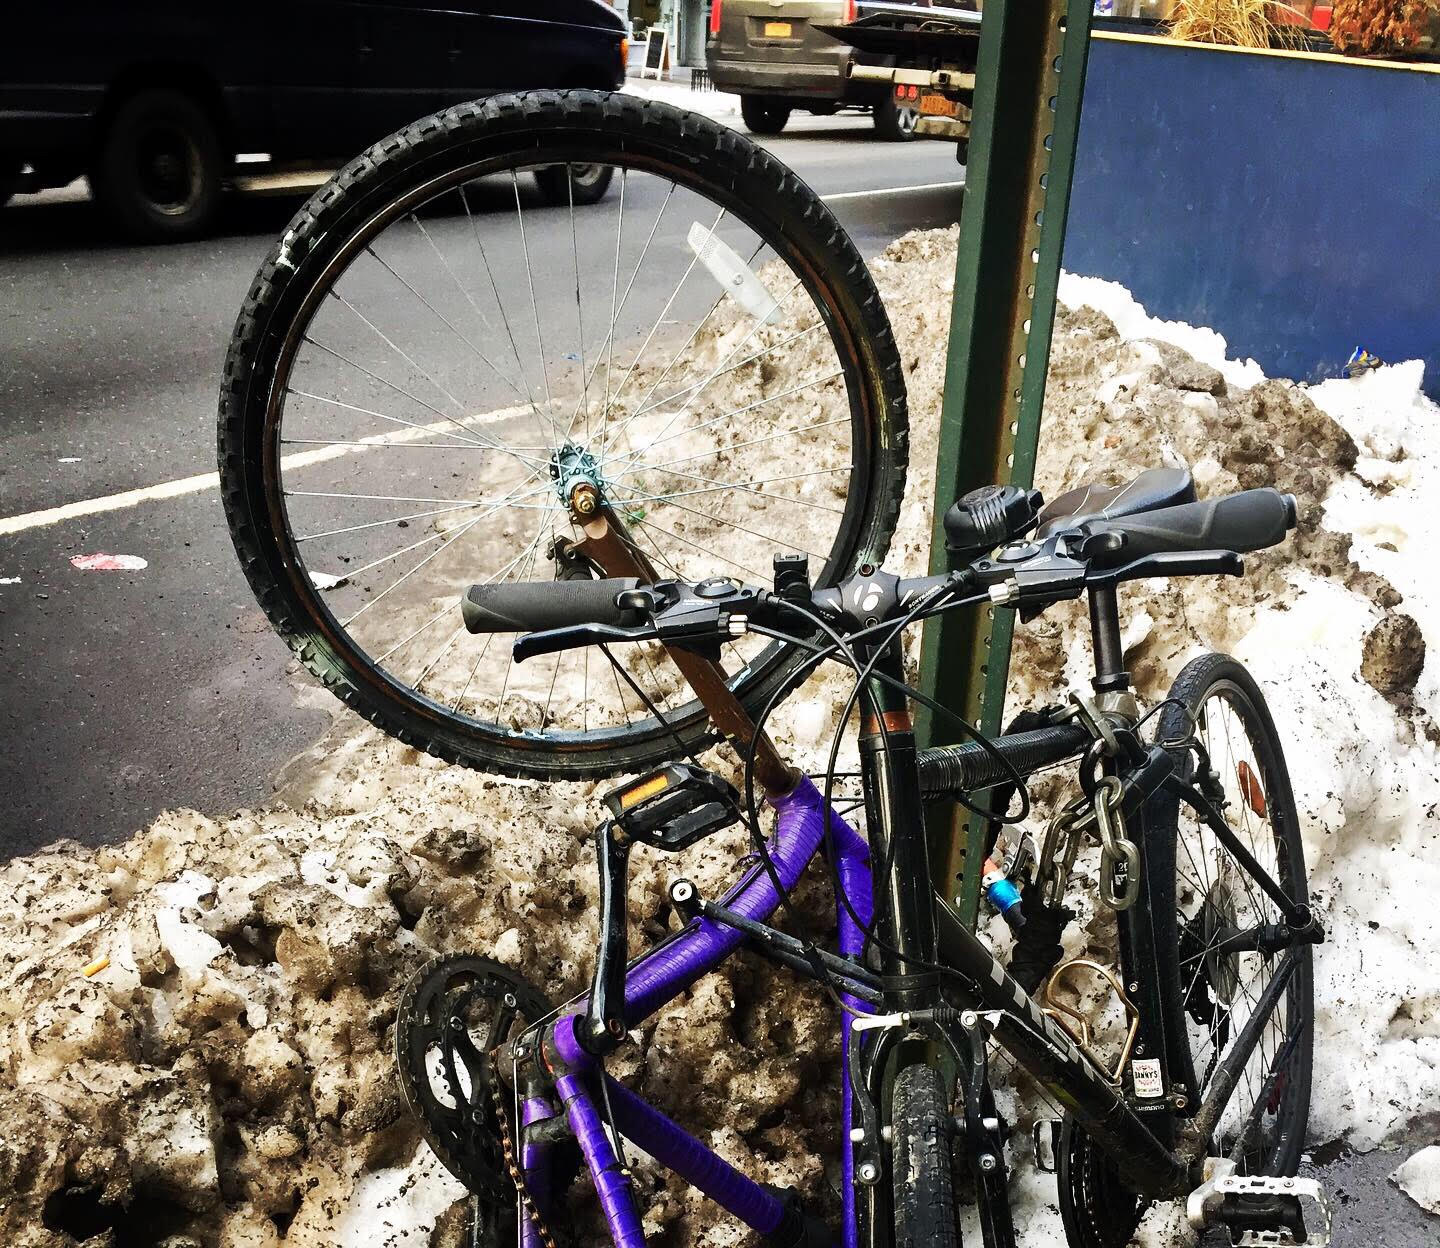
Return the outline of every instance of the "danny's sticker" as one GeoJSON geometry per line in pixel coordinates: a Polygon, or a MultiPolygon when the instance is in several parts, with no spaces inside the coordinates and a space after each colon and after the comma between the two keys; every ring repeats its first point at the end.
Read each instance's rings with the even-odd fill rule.
{"type": "Polygon", "coordinates": [[[1136,1097],[1144,1099],[1155,1099],[1163,1096],[1163,1084],[1160,1059],[1137,1059],[1131,1062],[1131,1067],[1136,1097]]]}

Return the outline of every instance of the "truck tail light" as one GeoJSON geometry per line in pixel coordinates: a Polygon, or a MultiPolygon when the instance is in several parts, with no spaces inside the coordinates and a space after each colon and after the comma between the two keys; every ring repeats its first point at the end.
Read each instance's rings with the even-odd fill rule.
{"type": "Polygon", "coordinates": [[[844,22],[848,24],[856,20],[857,10],[857,5],[856,0],[846,0],[844,15],[844,22]]]}
{"type": "Polygon", "coordinates": [[[720,32],[723,4],[723,0],[712,0],[709,18],[709,33],[713,36],[718,36],[720,32]]]}

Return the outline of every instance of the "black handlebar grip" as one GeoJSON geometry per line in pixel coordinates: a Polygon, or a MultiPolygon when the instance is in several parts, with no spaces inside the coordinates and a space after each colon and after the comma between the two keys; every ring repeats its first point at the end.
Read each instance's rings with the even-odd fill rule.
{"type": "Polygon", "coordinates": [[[636,588],[640,583],[634,578],[610,578],[472,585],[462,596],[461,608],[464,625],[470,633],[495,632],[532,632],[593,623],[629,627],[643,622],[643,613],[635,609],[622,608],[615,603],[617,595],[636,588]]]}
{"type": "Polygon", "coordinates": [[[1109,521],[1094,521],[1085,526],[1092,534],[1123,533],[1124,545],[1114,558],[1128,560],[1147,555],[1176,551],[1222,550],[1240,552],[1253,551],[1277,545],[1297,522],[1297,507],[1295,497],[1270,487],[1249,490],[1224,497],[1184,504],[1109,521]]]}

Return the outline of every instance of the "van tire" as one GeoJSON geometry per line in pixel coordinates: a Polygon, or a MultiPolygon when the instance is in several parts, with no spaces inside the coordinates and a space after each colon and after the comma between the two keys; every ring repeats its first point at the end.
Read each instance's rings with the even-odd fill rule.
{"type": "Polygon", "coordinates": [[[161,242],[197,236],[211,224],[219,207],[226,162],[216,125],[204,109],[191,97],[174,89],[146,89],[121,102],[106,126],[90,171],[91,190],[102,209],[128,236],[161,242]]]}
{"type": "Polygon", "coordinates": [[[886,95],[873,107],[873,121],[877,134],[882,140],[892,142],[907,142],[916,139],[917,110],[899,106],[891,95],[886,95]]]}
{"type": "Polygon", "coordinates": [[[741,111],[743,120],[750,131],[762,135],[778,135],[787,124],[792,112],[790,105],[775,97],[751,95],[743,95],[741,99],[741,111]]]}
{"type": "Polygon", "coordinates": [[[23,166],[18,160],[8,162],[0,162],[0,207],[4,207],[19,190],[23,166]]]}

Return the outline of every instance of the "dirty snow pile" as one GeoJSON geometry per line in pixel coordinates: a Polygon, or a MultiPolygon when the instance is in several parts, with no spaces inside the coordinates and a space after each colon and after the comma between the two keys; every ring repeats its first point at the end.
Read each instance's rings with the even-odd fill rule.
{"type": "MultiPolygon", "coordinates": [[[[14,1248],[75,1244],[122,1226],[169,1245],[450,1245],[462,1242],[462,1190],[435,1162],[404,1112],[391,1059],[394,1003],[407,978],[436,952],[478,949],[513,964],[558,1000],[584,987],[593,953],[598,883],[588,835],[598,814],[595,785],[502,781],[438,763],[346,718],[283,774],[275,804],[220,820],[174,811],[124,845],[94,851],[67,844],[6,866],[0,926],[0,1234],[14,1248]]],[[[1315,898],[1329,935],[1316,963],[1318,1025],[1311,1139],[1370,1147],[1395,1137],[1440,1094],[1440,989],[1429,969],[1440,962],[1437,731],[1440,667],[1425,658],[1424,639],[1440,637],[1440,578],[1429,555],[1440,539],[1440,411],[1420,397],[1418,364],[1304,390],[1228,360],[1218,335],[1152,321],[1116,286],[1074,279],[1062,286],[1038,483],[1050,495],[1084,480],[1118,481],[1154,464],[1189,465],[1204,495],[1271,483],[1301,498],[1301,528],[1287,547],[1251,557],[1247,580],[1127,587],[1128,665],[1154,700],[1193,653],[1219,647],[1246,660],[1269,693],[1295,778],[1315,898]]],[[[833,1215],[838,1192],[838,1104],[836,1028],[818,992],[742,957],[640,1028],[616,1072],[711,1144],[770,1183],[798,1186],[833,1215]]],[[[893,319],[909,386],[914,463],[889,566],[912,573],[925,565],[948,300],[934,296],[952,283],[955,232],[936,230],[899,239],[874,266],[893,319]]],[[[1078,606],[1053,609],[1018,639],[1014,706],[1040,702],[1086,679],[1087,644],[1078,606]]],[[[663,885],[676,872],[713,891],[743,843],[733,830],[671,860],[640,853],[632,866],[633,945],[671,923],[663,885]]],[[[652,1243],[717,1248],[753,1240],[641,1159],[636,1170],[652,1243]]],[[[786,708],[775,733],[800,761],[819,765],[832,675],[786,708]]],[[[1032,1173],[1022,1132],[1013,1159],[1029,1242],[1059,1242],[1052,1180],[1032,1173]]],[[[1079,923],[1070,952],[1104,948],[1097,924],[1079,923]]],[[[757,383],[777,390],[796,374],[781,356],[757,383]]],[[[1416,1163],[1414,1189],[1433,1192],[1433,1170],[1416,1163]]],[[[757,422],[786,419],[780,403],[757,409],[757,422]]]]}
{"type": "Polygon", "coordinates": [[[711,89],[697,90],[687,84],[674,81],[634,77],[628,77],[623,88],[623,93],[661,102],[715,119],[733,127],[738,126],[740,119],[740,96],[711,89]]]}

